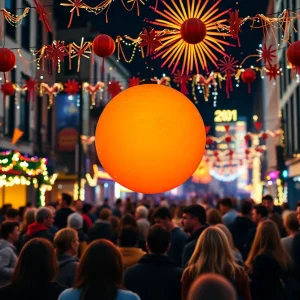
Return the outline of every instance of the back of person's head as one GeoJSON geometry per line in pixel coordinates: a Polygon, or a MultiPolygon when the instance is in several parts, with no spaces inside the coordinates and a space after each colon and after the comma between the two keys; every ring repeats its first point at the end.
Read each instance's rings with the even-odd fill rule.
{"type": "Polygon", "coordinates": [[[21,286],[27,289],[40,290],[55,279],[57,272],[57,262],[53,245],[47,240],[42,238],[34,238],[25,244],[21,251],[16,267],[12,276],[12,284],[17,286],[21,286]]]}
{"type": "Polygon", "coordinates": [[[118,198],[120,199],[117,199],[115,203],[117,207],[118,206],[121,206],[122,204],[122,199],[118,198]]]}
{"type": "Polygon", "coordinates": [[[67,227],[72,228],[76,230],[79,230],[83,228],[83,220],[82,216],[78,213],[73,213],[69,215],[67,219],[67,227]]]}
{"type": "Polygon", "coordinates": [[[207,212],[207,222],[210,226],[211,225],[223,224],[222,214],[221,213],[218,209],[213,208],[209,208],[207,212]]]}
{"type": "Polygon", "coordinates": [[[256,205],[252,208],[255,209],[257,214],[261,215],[262,218],[267,218],[268,216],[268,211],[266,207],[261,204],[257,204],[259,205],[256,205]]]}
{"type": "Polygon", "coordinates": [[[4,204],[1,209],[2,216],[3,214],[5,216],[7,212],[8,209],[11,208],[12,208],[12,204],[4,204]]]}
{"type": "Polygon", "coordinates": [[[267,194],[268,195],[264,195],[262,198],[262,201],[266,200],[269,201],[274,202],[274,199],[271,195],[267,194]]]}
{"type": "Polygon", "coordinates": [[[43,223],[45,219],[47,219],[54,214],[52,212],[48,207],[41,207],[36,211],[35,215],[35,219],[37,223],[43,223]]]}
{"type": "Polygon", "coordinates": [[[219,204],[225,206],[229,208],[232,208],[233,207],[233,203],[231,199],[226,197],[226,198],[221,199],[219,202],[219,204]]]}
{"type": "Polygon", "coordinates": [[[236,247],[235,249],[233,238],[231,233],[227,226],[226,226],[223,224],[218,224],[215,226],[222,230],[225,234],[227,238],[229,243],[232,250],[236,250],[236,247]]]}
{"type": "Polygon", "coordinates": [[[253,207],[251,202],[247,200],[243,202],[241,206],[241,211],[242,215],[251,215],[252,209],[253,207]]]}
{"type": "Polygon", "coordinates": [[[99,298],[104,299],[116,299],[118,289],[121,287],[123,279],[123,271],[122,258],[120,253],[116,246],[108,240],[101,239],[93,242],[89,245],[81,258],[78,266],[76,279],[74,287],[82,290],[81,299],[98,300],[99,298]]]}
{"type": "Polygon", "coordinates": [[[291,264],[290,258],[284,249],[280,240],[280,236],[279,231],[277,225],[273,221],[269,220],[265,220],[258,225],[254,241],[253,242],[246,264],[247,267],[252,268],[253,262],[257,255],[262,254],[267,254],[274,258],[283,270],[288,270],[291,264]]]}
{"type": "Polygon", "coordinates": [[[148,209],[144,206],[138,206],[136,209],[136,218],[147,218],[148,216],[148,209]]]}
{"type": "Polygon", "coordinates": [[[297,217],[297,213],[295,212],[290,212],[286,214],[283,221],[284,221],[284,225],[287,230],[291,233],[297,232],[299,229],[299,223],[297,217]]]}
{"type": "Polygon", "coordinates": [[[171,239],[171,233],[166,228],[161,225],[154,225],[149,229],[147,239],[147,247],[150,252],[154,254],[165,254],[167,251],[169,247],[171,239]]]}
{"type": "Polygon", "coordinates": [[[193,283],[189,291],[187,300],[237,300],[236,292],[232,284],[225,278],[219,275],[215,274],[205,274],[198,277],[193,283]]]}
{"type": "Polygon", "coordinates": [[[78,241],[78,234],[76,230],[72,228],[63,228],[56,233],[54,237],[53,243],[55,248],[57,252],[57,254],[62,254],[70,250],[71,249],[76,248],[76,245],[72,245],[77,243],[78,241]]]}
{"type": "Polygon", "coordinates": [[[111,210],[107,208],[103,208],[100,213],[100,219],[105,221],[109,221],[112,215],[112,211],[111,210]]]}
{"type": "Polygon", "coordinates": [[[35,216],[37,209],[35,208],[28,208],[25,210],[24,219],[24,220],[27,226],[35,222],[35,216]]]}
{"type": "Polygon", "coordinates": [[[121,228],[127,225],[133,226],[137,228],[138,228],[137,222],[136,221],[134,217],[130,214],[126,214],[122,216],[120,223],[120,228],[121,228]]]}
{"type": "Polygon", "coordinates": [[[219,228],[215,226],[209,227],[203,231],[198,240],[193,254],[188,264],[189,268],[187,270],[195,277],[201,274],[206,273],[215,273],[224,276],[228,278],[235,275],[236,268],[238,267],[235,262],[229,242],[227,237],[223,231],[219,228]]]}
{"type": "Polygon", "coordinates": [[[19,210],[13,208],[9,208],[6,213],[6,218],[12,220],[17,220],[15,221],[19,220],[20,216],[20,214],[19,210]]]}
{"type": "Polygon", "coordinates": [[[270,217],[269,219],[273,221],[278,227],[279,231],[283,229],[284,228],[283,219],[280,214],[277,213],[273,213],[270,217]]]}
{"type": "Polygon", "coordinates": [[[127,225],[122,228],[121,229],[119,237],[120,245],[122,247],[135,247],[137,243],[138,237],[138,231],[136,227],[128,225],[127,225]]]}
{"type": "Polygon", "coordinates": [[[167,207],[163,206],[158,208],[157,208],[154,213],[152,217],[155,218],[161,219],[166,220],[164,219],[172,220],[171,214],[170,211],[167,207]]]}
{"type": "Polygon", "coordinates": [[[111,225],[112,229],[114,232],[118,231],[119,226],[120,222],[120,219],[118,217],[114,216],[112,216],[110,220],[111,225]]]}
{"type": "Polygon", "coordinates": [[[72,196],[66,193],[62,193],[61,198],[62,196],[62,202],[65,204],[63,205],[70,206],[71,206],[72,202],[72,196]]]}
{"type": "Polygon", "coordinates": [[[84,203],[82,209],[82,213],[84,214],[88,214],[93,208],[93,206],[89,203],[84,203]]]}
{"type": "Polygon", "coordinates": [[[188,214],[193,218],[195,218],[198,220],[199,224],[204,225],[206,224],[207,220],[206,212],[204,208],[200,205],[196,204],[188,206],[187,207],[183,209],[183,213],[188,214]]]}
{"type": "Polygon", "coordinates": [[[7,240],[9,237],[11,233],[13,233],[16,227],[19,227],[19,223],[17,222],[8,221],[4,221],[0,226],[0,238],[7,240]]]}

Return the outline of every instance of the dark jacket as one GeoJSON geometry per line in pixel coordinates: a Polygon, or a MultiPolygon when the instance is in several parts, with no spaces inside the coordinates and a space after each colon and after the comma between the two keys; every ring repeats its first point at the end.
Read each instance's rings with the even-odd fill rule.
{"type": "Polygon", "coordinates": [[[241,251],[244,260],[246,260],[250,252],[254,239],[256,234],[257,226],[256,226],[252,228],[247,232],[249,233],[245,233],[246,239],[242,252],[241,251]]]}
{"type": "Polygon", "coordinates": [[[8,285],[2,288],[0,288],[0,299],[7,300],[57,300],[59,296],[66,288],[56,283],[48,283],[46,286],[33,288],[24,288],[24,289],[17,286],[8,285]]]}
{"type": "Polygon", "coordinates": [[[78,264],[78,259],[75,257],[63,254],[62,254],[57,257],[59,269],[58,268],[58,273],[56,278],[56,282],[67,287],[72,287],[75,281],[77,268],[78,264]]]}
{"type": "Polygon", "coordinates": [[[47,227],[46,227],[42,224],[35,222],[28,226],[28,228],[27,232],[23,237],[23,245],[33,238],[43,238],[47,239],[52,242],[53,240],[53,236],[49,231],[47,227]]]}
{"type": "Polygon", "coordinates": [[[247,233],[248,233],[250,229],[255,228],[255,225],[249,218],[245,217],[240,217],[238,216],[232,224],[228,226],[233,238],[234,244],[237,249],[242,253],[243,253],[247,239],[247,233]]]}
{"type": "Polygon", "coordinates": [[[292,249],[292,258],[294,262],[295,268],[295,272],[298,280],[300,283],[300,230],[295,236],[293,240],[292,249]]]}
{"type": "Polygon", "coordinates": [[[141,300],[180,300],[181,292],[181,279],[183,270],[177,267],[175,263],[166,256],[162,255],[149,254],[142,257],[138,263],[138,264],[127,269],[125,273],[124,284],[127,289],[138,294],[141,300]]]}
{"type": "Polygon", "coordinates": [[[168,257],[174,261],[178,267],[182,267],[182,256],[184,247],[185,247],[188,236],[180,227],[175,227],[171,232],[171,245],[170,249],[168,253],[168,257]]]}
{"type": "Polygon", "coordinates": [[[66,228],[67,226],[67,219],[70,214],[74,213],[74,211],[72,209],[68,208],[61,208],[56,212],[54,225],[59,229],[66,228]]]}
{"type": "Polygon", "coordinates": [[[185,268],[193,253],[195,249],[198,239],[203,231],[208,227],[206,226],[205,226],[201,228],[193,234],[187,239],[186,244],[183,250],[182,260],[182,264],[183,268],[185,268]]]}
{"type": "Polygon", "coordinates": [[[112,228],[110,223],[108,222],[103,221],[99,220],[101,221],[96,221],[92,227],[90,228],[88,233],[89,241],[91,242],[97,239],[103,239],[112,240],[113,236],[112,228]]]}
{"type": "Polygon", "coordinates": [[[0,239],[0,287],[5,285],[9,283],[14,270],[17,262],[18,257],[17,259],[16,249],[13,245],[6,240],[2,239],[0,239]]]}

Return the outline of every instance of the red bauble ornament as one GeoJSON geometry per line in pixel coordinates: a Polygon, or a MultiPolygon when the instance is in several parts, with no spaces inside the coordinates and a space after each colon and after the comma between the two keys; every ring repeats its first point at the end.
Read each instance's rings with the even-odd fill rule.
{"type": "Polygon", "coordinates": [[[213,153],[214,156],[217,157],[218,157],[219,154],[217,150],[216,149],[213,153]]]}
{"type": "Polygon", "coordinates": [[[242,73],[241,77],[244,83],[248,84],[248,93],[252,92],[251,91],[251,87],[250,85],[254,80],[255,82],[256,76],[256,74],[254,70],[250,68],[248,68],[242,73]]]}
{"type": "Polygon", "coordinates": [[[206,144],[208,145],[212,145],[214,141],[213,140],[213,139],[208,137],[206,140],[206,144]]]}
{"type": "Polygon", "coordinates": [[[205,38],[206,34],[206,26],[203,21],[197,18],[188,18],[181,26],[180,32],[183,40],[189,44],[195,44],[193,45],[200,43],[205,38]]]}
{"type": "Polygon", "coordinates": [[[4,82],[6,82],[6,79],[5,72],[8,72],[12,70],[16,64],[16,57],[15,55],[10,49],[6,48],[0,48],[0,72],[3,72],[4,74],[4,82]]]}
{"type": "Polygon", "coordinates": [[[231,143],[232,139],[230,136],[227,136],[225,139],[226,144],[227,143],[231,143]]]}
{"type": "Polygon", "coordinates": [[[12,96],[14,94],[15,90],[13,84],[11,82],[7,82],[1,85],[1,91],[4,95],[5,96],[12,96]]]}
{"type": "Polygon", "coordinates": [[[234,152],[231,148],[229,151],[229,156],[232,157],[234,153],[234,152]]]}
{"type": "Polygon", "coordinates": [[[113,39],[109,36],[104,34],[99,34],[94,40],[92,45],[93,51],[97,56],[104,58],[111,56],[114,53],[115,49],[115,43],[113,39]]]}
{"type": "Polygon", "coordinates": [[[297,42],[292,43],[289,47],[286,54],[287,54],[288,61],[294,66],[297,68],[300,68],[300,41],[295,41],[297,42]]]}
{"type": "Polygon", "coordinates": [[[249,149],[245,149],[245,154],[248,155],[250,154],[250,150],[249,149]]]}
{"type": "Polygon", "coordinates": [[[251,140],[251,136],[248,134],[246,134],[245,137],[244,137],[246,142],[249,142],[251,140]]]}
{"type": "Polygon", "coordinates": [[[268,136],[268,133],[263,133],[261,137],[262,137],[263,140],[267,140],[268,136]]]}

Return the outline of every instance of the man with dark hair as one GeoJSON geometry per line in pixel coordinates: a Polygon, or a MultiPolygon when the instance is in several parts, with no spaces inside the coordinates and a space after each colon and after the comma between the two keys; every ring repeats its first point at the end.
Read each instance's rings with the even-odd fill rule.
{"type": "Polygon", "coordinates": [[[155,223],[156,224],[164,226],[171,234],[171,244],[170,248],[168,252],[168,257],[172,259],[177,265],[179,267],[181,267],[182,263],[182,257],[184,246],[185,248],[186,241],[188,237],[186,233],[182,231],[183,230],[172,222],[172,218],[169,209],[166,207],[160,207],[158,208],[157,208],[153,215],[153,219],[155,223]]]}
{"type": "Polygon", "coordinates": [[[261,222],[267,219],[268,215],[268,211],[265,206],[264,206],[261,204],[254,206],[252,210],[252,221],[254,222],[255,226],[256,227],[251,228],[248,232],[247,238],[245,244],[244,243],[244,248],[242,252],[243,258],[246,259],[249,253],[255,237],[256,233],[257,225],[261,222]]]}
{"type": "Polygon", "coordinates": [[[238,216],[236,211],[233,208],[233,204],[231,199],[229,198],[222,198],[224,199],[220,200],[219,205],[220,210],[223,216],[223,221],[226,226],[228,226],[234,222],[237,216],[238,216]]]}
{"type": "Polygon", "coordinates": [[[121,210],[122,206],[122,201],[121,199],[117,199],[115,203],[115,206],[113,210],[113,216],[117,216],[115,217],[121,218],[122,216],[121,210]]]}
{"type": "Polygon", "coordinates": [[[47,239],[52,242],[53,240],[53,234],[48,230],[52,227],[54,220],[54,216],[52,210],[47,207],[41,207],[36,211],[35,216],[35,222],[29,225],[28,228],[27,233],[24,235],[23,240],[23,245],[30,240],[34,238],[43,238],[47,239]]]}
{"type": "Polygon", "coordinates": [[[149,253],[140,259],[138,264],[127,269],[125,273],[124,284],[127,289],[137,293],[142,300],[164,300],[168,299],[177,300],[181,300],[181,279],[183,270],[177,267],[173,261],[167,256],[168,249],[170,248],[171,234],[169,230],[160,225],[155,225],[149,229],[146,246],[149,253]]]}
{"type": "Polygon", "coordinates": [[[59,200],[59,205],[60,209],[56,212],[54,225],[59,229],[65,228],[67,225],[67,220],[68,216],[74,212],[70,207],[72,203],[72,196],[68,194],[64,193],[62,193],[61,197],[59,200]]]}
{"type": "Polygon", "coordinates": [[[262,199],[262,205],[266,207],[268,211],[269,216],[274,213],[277,213],[281,215],[282,213],[281,207],[279,206],[274,205],[274,200],[272,196],[270,195],[264,195],[262,199]]]}
{"type": "Polygon", "coordinates": [[[206,212],[204,208],[200,205],[191,205],[183,209],[182,221],[181,221],[184,231],[190,234],[190,236],[187,240],[183,251],[182,258],[182,266],[185,268],[193,253],[195,249],[197,241],[202,232],[204,231],[207,226],[206,221],[206,212]]]}
{"type": "Polygon", "coordinates": [[[251,219],[252,209],[252,204],[251,202],[246,200],[242,202],[241,209],[241,216],[236,217],[235,221],[230,225],[229,226],[233,239],[235,247],[240,250],[241,254],[243,252],[245,243],[247,239],[247,234],[250,230],[251,229],[255,227],[255,225],[252,221],[251,219]]]}
{"type": "Polygon", "coordinates": [[[5,217],[5,221],[14,222],[19,222],[20,220],[20,214],[19,210],[13,208],[9,208],[6,213],[5,217]]]}
{"type": "Polygon", "coordinates": [[[17,262],[17,258],[15,245],[19,239],[20,232],[19,229],[19,222],[14,222],[6,221],[1,224],[0,230],[0,287],[1,287],[9,283],[13,272],[17,262]]]}
{"type": "Polygon", "coordinates": [[[136,264],[146,253],[147,252],[142,251],[142,249],[136,247],[138,242],[138,229],[132,226],[128,225],[122,228],[119,239],[120,244],[120,248],[119,248],[122,256],[124,269],[126,269],[136,264]]]}

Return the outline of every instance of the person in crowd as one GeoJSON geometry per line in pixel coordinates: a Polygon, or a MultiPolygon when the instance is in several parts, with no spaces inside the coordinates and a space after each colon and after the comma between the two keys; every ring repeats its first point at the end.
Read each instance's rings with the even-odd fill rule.
{"type": "Polygon", "coordinates": [[[2,209],[1,207],[0,218],[0,225],[5,219],[5,217],[8,209],[11,208],[12,208],[12,204],[3,204],[2,209]]]}
{"type": "Polygon", "coordinates": [[[288,235],[287,237],[281,239],[281,242],[283,247],[290,256],[292,257],[292,246],[294,238],[299,229],[299,224],[297,218],[297,214],[294,212],[290,212],[284,216],[284,225],[288,235]]]}
{"type": "Polygon", "coordinates": [[[252,211],[253,207],[251,202],[249,201],[244,201],[241,206],[241,216],[237,216],[233,223],[229,225],[229,229],[232,235],[235,247],[242,253],[244,250],[245,243],[247,242],[247,235],[250,230],[256,227],[255,226],[255,225],[251,218],[252,216],[252,211]]]}
{"type": "Polygon", "coordinates": [[[65,228],[58,231],[55,236],[53,241],[56,252],[57,259],[58,263],[58,273],[56,278],[56,282],[67,287],[72,287],[75,281],[76,272],[78,264],[77,251],[78,253],[79,243],[78,235],[77,231],[71,228],[65,228]]]}
{"type": "Polygon", "coordinates": [[[81,214],[82,214],[83,202],[84,201],[78,200],[77,200],[73,202],[73,210],[78,213],[81,214]]]}
{"type": "Polygon", "coordinates": [[[187,299],[188,292],[192,284],[198,276],[207,273],[214,273],[223,276],[233,284],[237,292],[238,296],[245,300],[251,300],[248,277],[244,269],[235,262],[227,237],[223,231],[215,226],[205,229],[198,240],[195,250],[192,257],[189,262],[188,266],[183,273],[182,282],[182,300],[187,299]]]}
{"type": "Polygon", "coordinates": [[[297,202],[296,211],[298,222],[300,226],[300,202],[297,202]]]}
{"type": "Polygon", "coordinates": [[[300,231],[298,231],[295,235],[293,240],[292,247],[292,259],[294,263],[295,270],[295,274],[297,278],[298,282],[300,282],[300,257],[299,252],[300,254],[300,231]]]}
{"type": "Polygon", "coordinates": [[[163,226],[159,225],[154,225],[149,230],[147,238],[147,249],[149,254],[143,256],[137,264],[137,265],[131,267],[126,270],[124,280],[124,284],[126,288],[138,294],[142,300],[164,300],[169,299],[176,300],[180,300],[181,290],[181,283],[180,283],[183,270],[177,267],[175,263],[167,255],[171,240],[171,232],[163,226]]]}
{"type": "Polygon", "coordinates": [[[261,204],[257,205],[255,205],[252,210],[252,221],[254,222],[255,226],[249,230],[247,235],[247,239],[244,246],[242,253],[244,260],[246,260],[250,251],[252,245],[256,234],[256,229],[258,225],[258,224],[267,219],[268,215],[268,211],[267,211],[266,207],[261,204]]]}
{"type": "Polygon", "coordinates": [[[274,200],[272,196],[270,195],[264,195],[262,198],[262,205],[266,207],[268,211],[268,216],[271,216],[271,214],[276,213],[280,214],[281,216],[282,212],[281,207],[279,206],[274,205],[274,200]]]}
{"type": "Polygon", "coordinates": [[[78,300],[82,299],[95,300],[101,299],[112,300],[141,300],[138,296],[130,291],[126,291],[122,289],[123,274],[122,257],[116,246],[108,240],[101,239],[95,241],[90,244],[80,261],[77,272],[76,280],[73,288],[65,290],[60,296],[58,300],[78,300]]]}
{"type": "Polygon", "coordinates": [[[36,238],[43,238],[47,239],[50,241],[54,240],[53,239],[53,235],[49,232],[49,228],[53,225],[54,219],[53,213],[49,208],[45,207],[41,207],[36,211],[35,218],[35,222],[28,226],[28,229],[26,234],[24,235],[23,240],[23,244],[24,244],[31,239],[36,238]]]}
{"type": "Polygon", "coordinates": [[[136,264],[140,259],[140,258],[146,254],[142,249],[136,247],[138,243],[138,232],[137,228],[134,227],[129,225],[125,225],[121,230],[119,238],[119,242],[120,248],[119,248],[122,258],[124,269],[126,269],[131,266],[136,264]]]}
{"type": "Polygon", "coordinates": [[[242,255],[240,251],[236,248],[233,240],[232,235],[229,229],[223,224],[217,224],[216,227],[220,228],[225,234],[228,240],[231,250],[236,262],[237,263],[242,266],[243,266],[244,263],[242,255]]]}
{"type": "Polygon", "coordinates": [[[168,256],[175,262],[178,267],[181,267],[182,263],[182,258],[183,250],[185,246],[188,237],[187,235],[181,228],[177,226],[172,222],[172,218],[170,212],[168,208],[164,206],[160,206],[162,207],[157,208],[153,215],[153,219],[155,223],[163,226],[168,230],[170,231],[171,235],[171,244],[170,248],[168,252],[168,256]]]}
{"type": "MultiPolygon", "coordinates": [[[[58,228],[53,224],[52,225],[49,229],[49,231],[53,236],[58,232],[58,228]]],[[[54,218],[55,221],[56,211],[56,210],[54,206],[50,205],[46,206],[48,208],[52,211],[54,218]]]]}
{"type": "Polygon", "coordinates": [[[207,222],[208,224],[213,226],[219,224],[223,224],[223,221],[221,212],[219,210],[214,208],[211,208],[207,210],[207,222]]]}
{"type": "Polygon", "coordinates": [[[283,238],[287,236],[287,233],[285,228],[284,225],[282,216],[279,213],[275,212],[277,213],[272,213],[269,217],[270,220],[274,222],[277,226],[280,234],[280,237],[283,238]]]}
{"type": "Polygon", "coordinates": [[[229,198],[223,198],[219,203],[219,207],[222,215],[223,221],[226,226],[228,226],[233,223],[238,215],[236,211],[233,207],[233,203],[231,199],[229,198]]]}
{"type": "Polygon", "coordinates": [[[20,233],[19,230],[19,222],[14,222],[5,221],[1,224],[0,231],[0,287],[4,286],[10,282],[13,272],[17,262],[17,256],[15,244],[18,242],[20,233]]]}
{"type": "Polygon", "coordinates": [[[236,292],[233,286],[227,279],[222,276],[215,274],[205,274],[200,276],[195,280],[190,289],[187,300],[237,300],[236,292]]]}
{"type": "Polygon", "coordinates": [[[93,207],[94,206],[89,203],[84,203],[82,209],[82,218],[83,218],[86,230],[85,232],[87,233],[88,231],[92,226],[93,225],[91,215],[92,215],[93,207]]]}
{"type": "Polygon", "coordinates": [[[120,220],[118,217],[114,216],[112,216],[110,220],[111,224],[112,233],[112,237],[111,241],[116,245],[118,241],[119,234],[120,220]]]}
{"type": "Polygon", "coordinates": [[[103,208],[100,213],[100,219],[96,220],[96,221],[90,229],[88,233],[89,239],[91,241],[93,241],[97,239],[103,239],[112,240],[112,229],[111,225],[110,220],[112,216],[112,212],[111,210],[107,208],[103,208]]]}
{"type": "MultiPolygon", "coordinates": [[[[123,215],[120,221],[118,232],[118,236],[119,236],[121,232],[123,227],[127,226],[127,225],[135,227],[139,232],[139,228],[136,220],[133,216],[132,214],[126,214],[124,215],[123,215]]],[[[146,245],[145,240],[140,240],[139,238],[138,243],[138,247],[144,250],[145,252],[146,248],[146,245]]]]}
{"type": "Polygon", "coordinates": [[[170,208],[171,215],[172,217],[172,221],[176,226],[181,227],[182,225],[181,226],[182,212],[182,207],[180,207],[177,205],[172,205],[174,206],[170,208]]]}
{"type": "Polygon", "coordinates": [[[278,229],[275,223],[269,220],[265,220],[258,225],[256,235],[247,260],[245,263],[248,268],[251,279],[251,289],[253,300],[273,299],[271,300],[287,299],[292,300],[293,298],[285,297],[284,285],[287,283],[292,269],[292,263],[289,256],[282,246],[278,229]]]}
{"type": "Polygon", "coordinates": [[[139,231],[139,241],[141,241],[145,242],[146,240],[147,234],[150,227],[150,224],[147,218],[148,216],[148,209],[144,206],[138,206],[136,209],[135,213],[135,217],[137,222],[137,224],[139,231]]]}
{"type": "Polygon", "coordinates": [[[20,226],[20,237],[22,238],[23,235],[26,234],[27,230],[28,230],[28,226],[35,222],[35,216],[37,209],[35,208],[28,208],[30,209],[26,209],[24,213],[24,217],[22,222],[20,226]]]}
{"type": "Polygon", "coordinates": [[[117,199],[115,203],[115,206],[113,210],[113,216],[118,217],[120,219],[122,216],[122,211],[121,213],[122,205],[122,199],[117,199]]]}
{"type": "Polygon", "coordinates": [[[67,225],[67,220],[68,216],[74,212],[70,207],[71,207],[72,201],[72,196],[68,194],[64,193],[62,193],[61,197],[59,200],[59,210],[56,212],[54,225],[59,229],[65,228],[67,225]]]}
{"type": "Polygon", "coordinates": [[[183,209],[182,223],[183,229],[185,232],[190,234],[190,237],[186,240],[186,244],[184,247],[182,257],[182,266],[185,267],[192,256],[196,246],[198,239],[207,226],[206,221],[206,212],[202,206],[197,204],[195,205],[191,205],[183,209]]]}
{"type": "Polygon", "coordinates": [[[48,240],[40,238],[34,238],[27,243],[23,248],[21,252],[15,269],[13,273],[11,283],[4,287],[0,288],[0,299],[27,300],[57,300],[59,296],[65,287],[54,282],[57,272],[57,263],[54,248],[48,240]]]}
{"type": "Polygon", "coordinates": [[[6,213],[5,217],[5,221],[15,222],[19,222],[20,220],[20,215],[19,210],[13,208],[9,208],[6,213]]]}
{"type": "Polygon", "coordinates": [[[67,227],[76,230],[78,235],[79,241],[78,257],[81,257],[87,247],[89,242],[89,238],[88,237],[83,230],[83,220],[82,216],[78,213],[74,213],[70,215],[69,214],[67,221],[67,227]]]}

